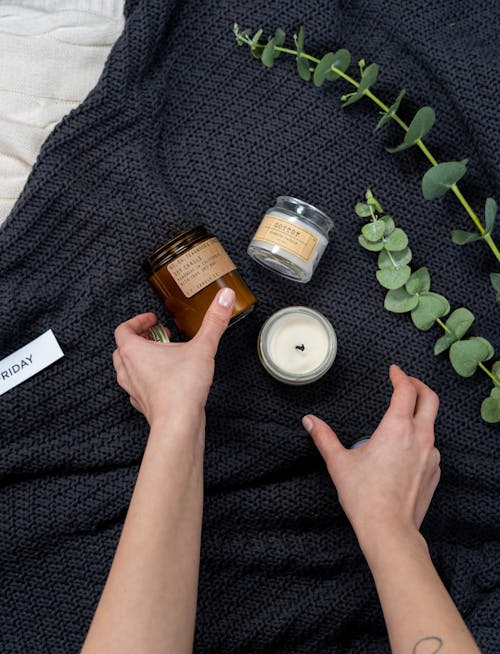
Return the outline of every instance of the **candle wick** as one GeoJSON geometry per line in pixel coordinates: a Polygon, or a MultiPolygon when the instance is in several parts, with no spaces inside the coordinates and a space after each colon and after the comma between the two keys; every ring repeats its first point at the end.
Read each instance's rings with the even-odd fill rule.
{"type": "Polygon", "coordinates": [[[299,350],[303,352],[305,350],[305,346],[302,344],[301,346],[297,345],[296,344],[295,349],[299,350]]]}

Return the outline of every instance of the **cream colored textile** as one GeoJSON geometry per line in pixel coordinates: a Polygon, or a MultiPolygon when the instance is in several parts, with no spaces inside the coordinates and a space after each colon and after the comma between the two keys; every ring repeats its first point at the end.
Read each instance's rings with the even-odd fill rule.
{"type": "Polygon", "coordinates": [[[123,0],[0,0],[0,224],[5,220],[23,187],[44,141],[57,123],[84,99],[97,82],[111,48],[123,29],[123,0]]]}

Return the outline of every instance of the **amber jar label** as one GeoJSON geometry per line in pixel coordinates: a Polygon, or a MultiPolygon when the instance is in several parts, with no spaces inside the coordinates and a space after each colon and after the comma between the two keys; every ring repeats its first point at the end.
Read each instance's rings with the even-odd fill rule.
{"type": "Polygon", "coordinates": [[[189,298],[219,278],[236,269],[235,265],[227,254],[217,238],[213,237],[206,240],[193,247],[167,265],[167,269],[185,296],[189,298]]]}
{"type": "Polygon", "coordinates": [[[263,219],[254,237],[255,240],[260,240],[268,243],[272,245],[277,245],[281,247],[305,261],[309,260],[320,238],[305,228],[295,223],[290,222],[272,214],[268,214],[263,219]]]}

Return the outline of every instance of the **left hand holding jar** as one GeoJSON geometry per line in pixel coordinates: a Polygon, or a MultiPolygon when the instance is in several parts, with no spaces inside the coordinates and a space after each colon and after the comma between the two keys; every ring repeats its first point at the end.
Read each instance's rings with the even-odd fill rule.
{"type": "Polygon", "coordinates": [[[144,415],[150,425],[155,421],[175,412],[188,413],[197,419],[204,410],[215,369],[214,359],[220,339],[230,321],[235,297],[234,291],[226,287],[219,291],[206,313],[201,327],[193,339],[185,343],[159,343],[145,339],[148,329],[158,323],[154,313],[140,314],[118,326],[115,331],[116,349],[112,355],[119,385],[129,394],[132,405],[144,415]]]}

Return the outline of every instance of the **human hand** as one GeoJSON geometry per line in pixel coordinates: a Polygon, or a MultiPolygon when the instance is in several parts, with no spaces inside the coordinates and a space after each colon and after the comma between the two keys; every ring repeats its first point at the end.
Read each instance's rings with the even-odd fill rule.
{"type": "Polygon", "coordinates": [[[328,471],[337,489],[340,503],[352,524],[365,555],[370,542],[380,532],[418,531],[426,513],[440,477],[440,454],[434,446],[434,423],[439,404],[438,396],[421,381],[408,376],[396,366],[391,366],[389,373],[394,390],[389,408],[368,443],[352,450],[344,448],[336,435],[325,422],[311,415],[304,416],[303,425],[311,435],[327,466],[328,471]]]}
{"type": "Polygon", "coordinates": [[[159,343],[147,339],[148,329],[157,323],[157,317],[152,313],[141,314],[119,325],[115,331],[116,349],[113,354],[113,364],[116,371],[118,384],[129,394],[132,405],[145,416],[150,425],[170,413],[182,411],[196,419],[203,412],[213,378],[215,365],[214,360],[220,339],[230,320],[235,297],[233,289],[225,288],[220,290],[207,311],[200,329],[193,339],[186,343],[159,343]]]}

